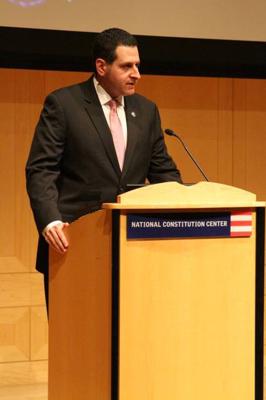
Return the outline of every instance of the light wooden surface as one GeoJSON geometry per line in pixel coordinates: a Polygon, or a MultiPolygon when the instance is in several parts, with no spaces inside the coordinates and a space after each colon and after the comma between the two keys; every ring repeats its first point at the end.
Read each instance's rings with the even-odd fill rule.
{"type": "Polygon", "coordinates": [[[88,396],[93,399],[109,400],[111,388],[111,338],[112,304],[111,291],[112,281],[111,258],[111,212],[99,211],[75,221],[68,229],[69,233],[70,249],[63,259],[58,253],[52,252],[50,258],[51,264],[49,282],[49,400],[87,400],[88,396]]]}
{"type": "Polygon", "coordinates": [[[255,341],[255,238],[254,232],[251,238],[221,239],[214,238],[200,239],[140,240],[126,240],[126,214],[121,218],[120,295],[120,366],[119,370],[120,400],[150,399],[217,400],[254,399],[255,341]]]}
{"type": "Polygon", "coordinates": [[[33,385],[18,385],[12,386],[0,387],[0,399],[3,400],[48,400],[48,389],[47,384],[35,384],[33,385]]]}
{"type": "Polygon", "coordinates": [[[47,349],[48,333],[43,291],[43,280],[41,275],[35,272],[34,268],[37,237],[25,189],[25,164],[31,141],[34,127],[36,123],[44,93],[42,84],[43,72],[1,69],[0,74],[0,83],[1,87],[0,98],[0,168],[1,190],[0,215],[1,220],[0,241],[0,390],[5,391],[5,386],[40,384],[47,382],[47,349]]]}
{"type": "Polygon", "coordinates": [[[187,187],[172,182],[148,186],[120,195],[120,204],[122,211],[120,226],[121,231],[120,250],[120,344],[119,387],[120,399],[127,400],[138,398],[152,399],[156,400],[178,398],[189,400],[196,398],[210,400],[214,398],[219,400],[239,398],[249,400],[254,398],[255,346],[255,216],[253,212],[253,233],[250,238],[220,239],[216,238],[156,240],[127,240],[127,211],[122,210],[137,201],[143,204],[175,204],[180,197],[181,207],[183,202],[192,208],[199,203],[205,204],[215,203],[226,208],[246,200],[246,206],[250,207],[255,204],[256,196],[248,192],[224,185],[205,182],[187,187]]]}
{"type": "Polygon", "coordinates": [[[223,184],[211,182],[200,182],[193,185],[187,186],[174,182],[165,182],[160,184],[148,185],[126,193],[119,195],[117,203],[104,203],[102,208],[109,209],[142,209],[148,207],[152,209],[158,208],[169,209],[187,209],[191,208],[198,209],[204,208],[237,207],[265,207],[266,202],[256,202],[256,194],[238,188],[223,184]]]}
{"type": "MultiPolygon", "coordinates": [[[[239,397],[244,400],[255,400],[255,314],[256,228],[255,213],[253,209],[252,236],[245,238],[181,238],[165,240],[127,240],[127,211],[123,211],[120,218],[119,263],[119,280],[118,367],[118,395],[120,400],[144,399],[149,400],[173,399],[192,400],[196,398],[207,400],[234,400],[239,397]]],[[[71,400],[74,395],[81,400],[92,398],[110,399],[112,319],[111,276],[111,212],[102,210],[88,215],[73,223],[68,229],[70,241],[70,251],[63,257],[51,251],[50,284],[50,314],[49,327],[50,339],[49,400],[71,400]]],[[[156,192],[164,191],[171,198],[172,184],[160,184],[155,187],[146,187],[147,198],[156,200],[156,192]]],[[[201,199],[195,185],[195,194],[192,188],[188,197],[190,204],[201,199]]],[[[227,209],[238,190],[227,187],[227,209]]],[[[217,184],[204,185],[210,197],[217,191],[217,184]]],[[[254,202],[254,195],[241,190],[243,198],[254,202]]],[[[179,184],[176,191],[172,202],[183,193],[183,187],[179,184]]],[[[132,197],[137,198],[142,189],[138,189],[132,197]]],[[[226,203],[220,195],[220,204],[226,203]]],[[[207,196],[202,189],[202,197],[207,196]]],[[[120,196],[127,198],[127,194],[120,196]]]]}
{"type": "Polygon", "coordinates": [[[48,366],[47,359],[43,361],[34,361],[30,362],[26,361],[24,362],[2,363],[0,365],[0,371],[1,383],[0,387],[13,387],[17,385],[30,386],[37,384],[47,384],[47,372],[48,366]]]}

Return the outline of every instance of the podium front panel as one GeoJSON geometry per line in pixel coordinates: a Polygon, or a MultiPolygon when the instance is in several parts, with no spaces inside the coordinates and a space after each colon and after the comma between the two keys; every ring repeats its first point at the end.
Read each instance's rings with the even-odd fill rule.
{"type": "Polygon", "coordinates": [[[119,400],[170,400],[174,399],[191,400],[197,399],[212,400],[244,400],[259,399],[262,392],[256,390],[255,376],[256,336],[256,214],[254,209],[252,215],[253,230],[250,237],[212,238],[127,239],[127,219],[129,211],[120,211],[119,274],[119,289],[118,396],[119,400]]]}

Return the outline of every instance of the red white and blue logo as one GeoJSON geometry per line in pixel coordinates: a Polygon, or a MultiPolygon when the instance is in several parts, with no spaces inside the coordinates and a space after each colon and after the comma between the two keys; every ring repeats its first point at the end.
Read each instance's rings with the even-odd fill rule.
{"type": "Polygon", "coordinates": [[[239,212],[231,212],[230,221],[230,236],[233,237],[238,237],[242,236],[246,237],[251,236],[252,230],[252,214],[249,210],[245,212],[241,211],[239,212]]]}

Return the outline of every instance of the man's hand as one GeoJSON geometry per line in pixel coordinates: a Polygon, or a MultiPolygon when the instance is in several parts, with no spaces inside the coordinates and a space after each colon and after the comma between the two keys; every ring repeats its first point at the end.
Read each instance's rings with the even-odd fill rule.
{"type": "Polygon", "coordinates": [[[70,225],[66,221],[66,223],[61,222],[51,227],[46,229],[44,233],[43,232],[46,241],[47,241],[50,246],[60,253],[63,254],[67,251],[69,244],[64,232],[64,228],[70,225]]]}

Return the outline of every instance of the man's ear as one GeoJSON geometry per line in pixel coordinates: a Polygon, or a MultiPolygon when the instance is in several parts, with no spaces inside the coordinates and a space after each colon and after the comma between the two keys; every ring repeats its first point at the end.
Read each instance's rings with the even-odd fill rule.
{"type": "Polygon", "coordinates": [[[106,72],[107,66],[107,64],[105,60],[100,58],[97,58],[95,62],[96,67],[96,71],[99,76],[104,76],[106,72]]]}

